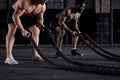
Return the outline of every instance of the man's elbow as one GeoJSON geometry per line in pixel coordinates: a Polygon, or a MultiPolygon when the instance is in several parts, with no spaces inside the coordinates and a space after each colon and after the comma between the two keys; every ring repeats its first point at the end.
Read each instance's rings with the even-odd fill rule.
{"type": "Polygon", "coordinates": [[[59,21],[59,25],[64,25],[66,23],[63,21],[59,21]]]}
{"type": "Polygon", "coordinates": [[[13,14],[12,18],[14,22],[15,21],[18,20],[20,16],[16,15],[18,14],[13,14]]]}

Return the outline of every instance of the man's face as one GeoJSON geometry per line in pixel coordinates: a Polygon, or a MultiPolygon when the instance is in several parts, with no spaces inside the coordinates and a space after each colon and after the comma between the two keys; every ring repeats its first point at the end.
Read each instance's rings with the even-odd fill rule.
{"type": "Polygon", "coordinates": [[[83,9],[85,7],[85,3],[81,4],[76,4],[76,8],[83,9]]]}
{"type": "Polygon", "coordinates": [[[81,12],[84,8],[85,7],[85,3],[81,4],[76,4],[74,8],[73,9],[73,13],[78,13],[76,12],[80,13],[81,13],[81,12]]]}

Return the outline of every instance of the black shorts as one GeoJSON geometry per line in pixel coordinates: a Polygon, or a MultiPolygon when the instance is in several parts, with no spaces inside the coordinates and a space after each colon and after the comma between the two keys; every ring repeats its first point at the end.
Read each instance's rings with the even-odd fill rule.
{"type": "MultiPolygon", "coordinates": [[[[27,27],[31,26],[36,25],[37,21],[37,15],[24,15],[20,17],[21,22],[23,26],[29,26],[27,27]]],[[[10,23],[14,23],[12,18],[14,11],[15,10],[11,7],[10,9],[9,7],[7,18],[7,23],[9,24],[10,23]]]]}
{"type": "Polygon", "coordinates": [[[67,21],[65,22],[69,29],[73,31],[76,31],[75,26],[75,21],[74,20],[70,20],[68,23],[67,21]]]}
{"type": "Polygon", "coordinates": [[[53,22],[54,29],[55,28],[59,26],[58,22],[58,18],[55,18],[53,22]]]}
{"type": "MultiPolygon", "coordinates": [[[[65,23],[70,30],[75,31],[76,31],[75,26],[74,28],[75,22],[74,20],[70,20],[69,22],[65,21],[65,23]]],[[[58,23],[58,18],[56,18],[54,22],[54,28],[55,28],[60,25],[58,23]]]]}

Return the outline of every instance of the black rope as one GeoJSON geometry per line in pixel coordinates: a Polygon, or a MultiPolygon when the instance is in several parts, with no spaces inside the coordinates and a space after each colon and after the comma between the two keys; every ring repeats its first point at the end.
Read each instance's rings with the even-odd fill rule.
{"type": "MultiPolygon", "coordinates": [[[[50,32],[48,27],[45,27],[48,33],[52,40],[52,44],[53,46],[56,50],[57,51],[59,52],[62,57],[63,58],[68,62],[78,66],[89,66],[89,68],[92,67],[90,68],[95,68],[96,67],[101,69],[102,68],[108,68],[106,67],[111,68],[108,66],[99,65],[89,64],[85,64],[80,62],[76,62],[72,60],[71,60],[65,56],[63,54],[59,49],[57,46],[55,41],[53,37],[52,36],[51,32],[50,32]]],[[[113,66],[110,67],[115,69],[115,67],[111,67],[113,66]]],[[[97,51],[96,51],[96,52],[100,53],[97,51]]],[[[107,56],[106,55],[106,57],[107,57],[107,56]]],[[[109,58],[109,57],[108,56],[108,58],[109,58]]]]}
{"type": "Polygon", "coordinates": [[[113,57],[100,52],[93,48],[82,35],[79,35],[80,37],[84,42],[85,44],[86,42],[86,45],[96,53],[101,56],[105,58],[117,61],[120,61],[120,58],[113,57]]]}
{"type": "Polygon", "coordinates": [[[97,48],[104,52],[108,55],[115,57],[120,59],[120,55],[115,55],[117,54],[113,53],[107,51],[101,47],[91,38],[85,33],[81,33],[88,38],[97,48]]]}
{"type": "MultiPolygon", "coordinates": [[[[58,67],[58,68],[67,70],[71,70],[85,72],[90,72],[104,74],[114,75],[118,75],[119,77],[120,73],[120,67],[110,66],[96,65],[90,64],[86,64],[75,62],[70,60],[70,63],[77,65],[79,65],[79,66],[65,65],[56,63],[50,60],[43,55],[39,48],[35,43],[31,35],[30,34],[29,39],[31,42],[33,46],[44,60],[48,63],[58,67]]],[[[48,31],[48,28],[46,28],[49,33],[51,31],[48,31]]],[[[62,57],[64,56],[63,54],[62,57]]],[[[52,37],[51,35],[50,37],[52,37]]]]}
{"type": "MultiPolygon", "coordinates": [[[[46,29],[52,41],[52,44],[53,46],[56,50],[61,56],[61,57],[67,61],[68,62],[75,65],[80,66],[97,66],[93,64],[86,64],[79,62],[74,61],[63,55],[63,54],[59,49],[57,46],[55,41],[54,38],[53,38],[51,33],[47,27],[46,28],[46,29]]],[[[105,57],[107,57],[106,55],[102,54],[101,53],[97,51],[92,48],[94,51],[105,57]]],[[[90,46],[90,48],[91,48],[91,47],[90,46]]],[[[109,58],[110,57],[108,57],[108,58],[109,58]]],[[[102,67],[103,67],[103,66],[102,65],[102,67]]]]}
{"type": "Polygon", "coordinates": [[[73,70],[78,70],[79,68],[75,66],[68,65],[58,64],[50,60],[45,56],[43,54],[40,50],[40,49],[36,44],[34,40],[31,35],[28,37],[30,41],[32,44],[32,45],[40,55],[46,62],[53,65],[59,67],[57,68],[67,69],[65,68],[70,69],[71,69],[72,67],[77,68],[73,70]]]}
{"type": "MultiPolygon", "coordinates": [[[[57,66],[57,68],[59,68],[59,69],[64,69],[64,70],[71,70],[71,71],[91,72],[92,71],[93,72],[93,70],[94,70],[94,73],[97,73],[101,71],[97,71],[92,68],[89,67],[89,66],[85,67],[84,66],[74,66],[74,65],[72,66],[72,65],[64,65],[64,64],[60,64],[60,63],[59,64],[52,61],[50,60],[47,57],[43,55],[43,53],[40,51],[39,47],[36,44],[34,41],[31,35],[29,36],[29,39],[31,41],[32,45],[37,51],[43,59],[48,63],[52,65],[57,66]]],[[[112,76],[114,74],[116,75],[117,74],[112,72],[112,76]]],[[[119,71],[119,74],[120,74],[120,71],[119,71]]],[[[102,74],[103,74],[103,73],[102,74]]],[[[118,74],[118,73],[117,73],[118,74]]]]}

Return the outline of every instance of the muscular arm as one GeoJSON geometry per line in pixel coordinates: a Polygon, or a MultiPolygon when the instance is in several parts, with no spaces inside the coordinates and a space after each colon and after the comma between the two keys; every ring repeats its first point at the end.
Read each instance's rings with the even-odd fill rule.
{"type": "Polygon", "coordinates": [[[26,8],[28,8],[28,4],[25,0],[21,0],[21,3],[20,0],[19,0],[12,6],[15,10],[12,17],[14,22],[17,27],[21,32],[23,36],[27,37],[27,36],[29,32],[24,29],[22,24],[20,18],[24,13],[26,8]]]}
{"type": "Polygon", "coordinates": [[[72,32],[67,26],[65,23],[67,17],[70,13],[69,14],[69,10],[65,10],[60,14],[59,21],[58,22],[60,26],[71,33],[72,32]]]}
{"type": "Polygon", "coordinates": [[[24,29],[20,19],[20,16],[22,16],[24,12],[25,11],[19,8],[18,8],[16,9],[15,10],[13,14],[13,20],[15,24],[21,32],[22,31],[24,30],[24,29]]]}
{"type": "Polygon", "coordinates": [[[41,11],[37,16],[37,26],[40,30],[41,29],[44,27],[44,14],[46,10],[46,5],[44,5],[42,9],[42,13],[41,11]]]}
{"type": "Polygon", "coordinates": [[[44,27],[44,12],[43,12],[39,14],[38,13],[37,20],[38,20],[37,22],[37,26],[40,30],[41,29],[44,27]]]}

